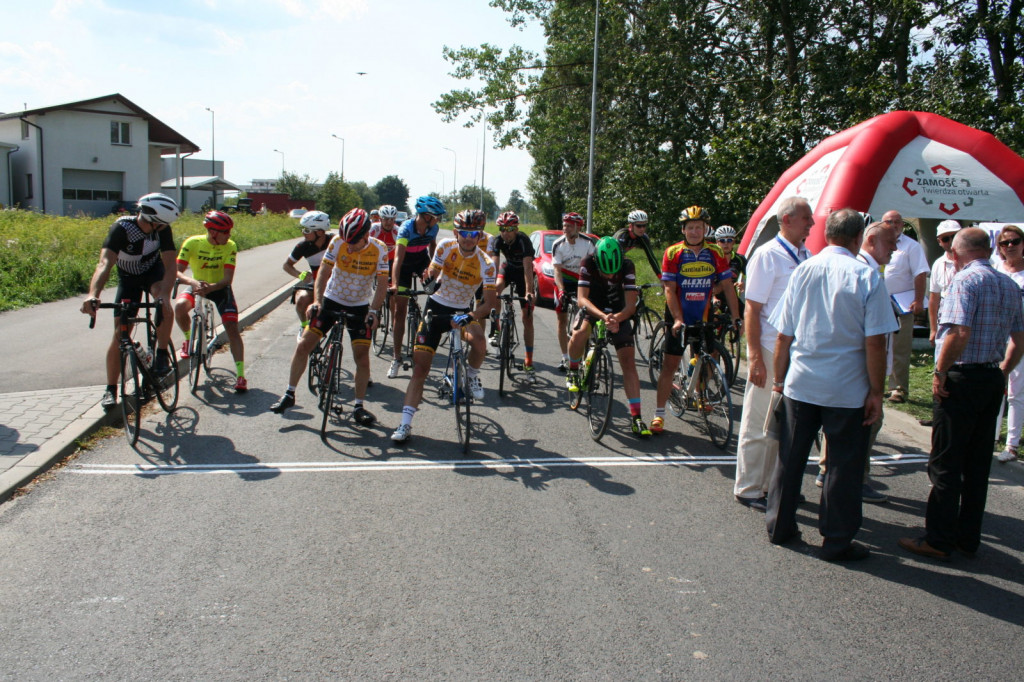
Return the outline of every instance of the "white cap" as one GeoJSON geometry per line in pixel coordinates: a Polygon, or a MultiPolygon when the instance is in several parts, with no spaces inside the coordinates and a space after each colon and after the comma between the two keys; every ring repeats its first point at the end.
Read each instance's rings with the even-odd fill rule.
{"type": "Polygon", "coordinates": [[[944,220],[938,224],[936,231],[936,236],[940,236],[957,232],[962,228],[959,222],[955,220],[944,220]]]}

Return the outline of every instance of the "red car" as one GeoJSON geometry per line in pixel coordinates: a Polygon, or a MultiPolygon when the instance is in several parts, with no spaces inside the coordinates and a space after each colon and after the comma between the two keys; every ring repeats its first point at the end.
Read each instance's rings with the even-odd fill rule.
{"type": "MultiPolygon", "coordinates": [[[[553,278],[554,273],[551,250],[554,243],[564,233],[560,230],[536,230],[529,236],[536,253],[533,261],[534,277],[534,287],[538,297],[538,303],[547,307],[554,307],[556,289],[553,278]]],[[[600,238],[593,234],[582,233],[595,241],[600,238]]]]}

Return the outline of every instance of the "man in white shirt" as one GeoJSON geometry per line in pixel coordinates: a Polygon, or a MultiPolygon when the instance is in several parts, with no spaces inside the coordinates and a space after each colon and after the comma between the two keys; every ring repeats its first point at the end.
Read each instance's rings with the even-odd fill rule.
{"type": "Polygon", "coordinates": [[[853,541],[862,521],[861,490],[869,429],[881,414],[886,360],[885,335],[898,329],[889,298],[878,272],[856,258],[864,232],[864,220],[858,212],[846,208],[830,214],[826,222],[825,236],[829,246],[796,268],[769,322],[778,330],[775,353],[773,390],[782,392],[779,461],[769,490],[766,525],[771,543],[783,544],[799,537],[796,514],[804,471],[813,441],[820,428],[831,443],[827,475],[819,509],[819,528],[824,539],[820,555],[826,561],[852,561],[869,557],[869,549],[853,541]]]}
{"type": "Polygon", "coordinates": [[[886,269],[886,283],[890,294],[900,302],[907,311],[899,316],[900,329],[894,338],[893,353],[893,367],[889,377],[889,401],[895,403],[906,402],[909,384],[909,370],[912,348],[914,315],[923,310],[926,281],[929,271],[928,263],[922,247],[917,241],[903,233],[903,218],[898,211],[892,210],[884,213],[882,222],[898,231],[897,249],[886,269]]]}
{"type": "Polygon", "coordinates": [[[944,220],[938,224],[936,232],[938,242],[944,252],[944,256],[937,259],[932,265],[929,286],[929,302],[928,309],[930,330],[929,341],[934,344],[937,330],[937,322],[940,303],[952,279],[956,272],[956,268],[951,253],[952,242],[955,235],[961,228],[960,222],[953,220],[944,220]]]}
{"type": "Polygon", "coordinates": [[[758,247],[748,262],[746,272],[746,303],[744,321],[748,345],[747,354],[748,376],[745,388],[738,443],[734,493],[738,502],[758,511],[765,511],[767,490],[778,458],[778,440],[765,434],[764,425],[772,394],[767,372],[773,365],[777,330],[767,321],[782,297],[790,277],[798,264],[811,256],[803,244],[814,222],[812,211],[807,201],[801,197],[794,196],[784,199],[776,212],[780,230],[776,238],[758,247]]]}

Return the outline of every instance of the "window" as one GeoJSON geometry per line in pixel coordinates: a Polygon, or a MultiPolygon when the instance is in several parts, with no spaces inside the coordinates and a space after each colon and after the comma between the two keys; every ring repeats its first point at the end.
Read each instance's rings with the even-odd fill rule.
{"type": "Polygon", "coordinates": [[[21,121],[21,138],[24,140],[28,140],[30,137],[30,133],[29,124],[25,121],[21,121]]]}
{"type": "Polygon", "coordinates": [[[26,174],[26,191],[25,198],[29,199],[33,198],[33,178],[32,174],[26,174]]]}
{"type": "Polygon", "coordinates": [[[125,122],[111,121],[111,143],[117,145],[131,145],[130,132],[130,123],[125,122]]]}

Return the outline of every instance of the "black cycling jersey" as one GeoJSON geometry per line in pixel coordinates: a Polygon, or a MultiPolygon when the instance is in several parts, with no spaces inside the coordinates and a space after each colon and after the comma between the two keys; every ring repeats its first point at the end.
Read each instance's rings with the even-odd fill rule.
{"type": "Polygon", "coordinates": [[[583,259],[580,269],[579,287],[589,287],[588,298],[592,304],[600,310],[609,309],[613,312],[624,310],[626,303],[626,291],[637,291],[634,262],[624,259],[620,271],[610,278],[601,275],[597,268],[596,260],[593,254],[583,259]]]}
{"type": "Polygon", "coordinates": [[[733,275],[733,283],[738,282],[740,276],[745,275],[746,259],[743,255],[734,252],[730,260],[730,265],[733,275]]]}
{"type": "Polygon", "coordinates": [[[316,240],[310,241],[304,239],[295,246],[290,254],[289,259],[292,263],[296,263],[304,257],[312,270],[317,270],[323,257],[326,252],[331,240],[335,236],[334,233],[327,232],[322,247],[317,247],[316,240]]]}
{"type": "Polygon", "coordinates": [[[527,257],[534,258],[536,254],[532,242],[526,235],[521,232],[517,232],[515,238],[508,244],[500,235],[495,238],[494,254],[503,256],[505,260],[507,268],[514,270],[523,270],[523,259],[527,257]]]}
{"type": "Polygon", "coordinates": [[[628,226],[615,232],[613,236],[618,242],[624,254],[633,248],[639,246],[646,256],[654,272],[659,278],[661,273],[660,264],[654,255],[650,240],[646,234],[638,238],[631,234],[628,226]]]}
{"type": "Polygon", "coordinates": [[[147,234],[139,227],[137,217],[121,217],[112,225],[102,245],[103,249],[109,249],[117,254],[117,264],[119,272],[131,275],[141,275],[148,272],[161,261],[161,253],[167,251],[176,252],[171,227],[167,226],[147,234]]]}

